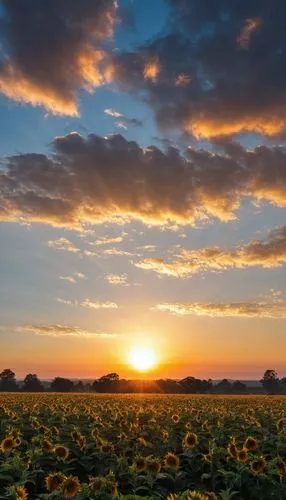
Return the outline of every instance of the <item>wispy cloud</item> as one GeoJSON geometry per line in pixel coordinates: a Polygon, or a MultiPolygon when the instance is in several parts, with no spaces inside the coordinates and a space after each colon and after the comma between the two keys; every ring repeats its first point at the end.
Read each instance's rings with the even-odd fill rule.
{"type": "Polygon", "coordinates": [[[83,273],[79,272],[75,272],[72,275],[68,276],[60,276],[60,279],[71,283],[74,284],[78,282],[79,280],[87,278],[86,277],[83,273]]]}
{"type": "Polygon", "coordinates": [[[118,334],[103,332],[91,332],[76,326],[70,326],[59,324],[41,324],[37,325],[27,325],[19,326],[15,329],[19,332],[36,335],[38,336],[61,337],[91,338],[103,337],[106,338],[112,338],[118,334]]]}
{"type": "Polygon", "coordinates": [[[69,252],[76,253],[80,252],[80,249],[75,246],[71,241],[64,237],[61,237],[55,240],[49,240],[48,242],[48,246],[55,249],[69,252]]]}
{"type": "Polygon", "coordinates": [[[86,299],[80,302],[80,306],[85,308],[98,309],[117,309],[118,307],[118,305],[116,303],[108,301],[102,302],[103,301],[94,300],[87,298],[86,299]]]}
{"type": "Polygon", "coordinates": [[[110,273],[105,276],[105,279],[108,283],[112,285],[116,285],[129,286],[130,284],[128,280],[128,275],[124,273],[125,274],[116,274],[110,273]]]}
{"type": "Polygon", "coordinates": [[[196,302],[190,303],[161,303],[155,306],[153,309],[163,312],[168,312],[172,314],[180,316],[191,315],[213,317],[235,317],[258,318],[274,318],[272,319],[286,318],[286,299],[281,298],[278,296],[277,298],[273,297],[272,300],[263,300],[242,302],[222,303],[200,303],[196,302]]]}

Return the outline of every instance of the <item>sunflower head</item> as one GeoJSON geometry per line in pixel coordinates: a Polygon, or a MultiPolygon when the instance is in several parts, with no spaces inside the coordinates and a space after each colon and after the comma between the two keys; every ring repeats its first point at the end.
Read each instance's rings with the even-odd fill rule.
{"type": "Polygon", "coordinates": [[[57,445],[54,449],[54,451],[56,455],[59,460],[63,460],[63,461],[67,459],[69,455],[69,449],[63,445],[57,445]]]}
{"type": "Polygon", "coordinates": [[[238,451],[236,446],[233,440],[229,445],[227,449],[229,454],[231,457],[236,459],[238,454],[238,451]]]}
{"type": "Polygon", "coordinates": [[[282,459],[278,459],[277,462],[276,466],[278,475],[283,476],[285,476],[286,474],[286,464],[282,459]]]}
{"type": "Polygon", "coordinates": [[[284,428],[285,426],[286,428],[286,419],[284,418],[282,418],[277,421],[276,426],[279,432],[281,432],[284,428]]]}
{"type": "Polygon", "coordinates": [[[240,449],[242,450],[238,450],[237,456],[237,460],[241,463],[246,463],[248,460],[248,450],[244,448],[240,449]]]}
{"type": "Polygon", "coordinates": [[[99,491],[103,489],[105,485],[106,481],[104,477],[98,476],[99,477],[92,478],[91,483],[90,481],[90,486],[93,492],[99,491]]]}
{"type": "Polygon", "coordinates": [[[66,477],[63,473],[59,472],[52,472],[54,473],[50,473],[45,479],[45,485],[48,492],[51,492],[56,490],[60,488],[66,478],[66,477]]]}
{"type": "Polygon", "coordinates": [[[75,429],[75,431],[74,429],[71,433],[71,437],[73,441],[78,441],[76,440],[80,439],[81,435],[79,431],[75,429]]]}
{"type": "Polygon", "coordinates": [[[145,457],[137,457],[135,460],[134,465],[135,471],[139,473],[145,471],[146,467],[146,462],[144,458],[145,457]]]}
{"type": "Polygon", "coordinates": [[[167,468],[174,469],[178,469],[180,466],[180,461],[179,457],[171,452],[168,452],[165,457],[164,462],[164,466],[167,468]]]}
{"type": "Polygon", "coordinates": [[[266,460],[263,458],[265,457],[260,457],[252,462],[251,467],[251,471],[255,474],[259,474],[264,472],[266,465],[266,460]]]}
{"type": "Polygon", "coordinates": [[[101,445],[100,450],[104,453],[109,453],[113,451],[114,450],[114,446],[113,445],[109,443],[106,443],[101,445]]]}
{"type": "Polygon", "coordinates": [[[148,458],[148,459],[146,462],[146,471],[152,474],[157,474],[160,472],[161,466],[161,465],[158,459],[148,458]]]}
{"type": "Polygon", "coordinates": [[[16,500],[27,500],[28,498],[28,493],[25,487],[23,486],[16,486],[15,491],[16,496],[16,500]]]}
{"type": "Polygon", "coordinates": [[[180,419],[179,415],[175,414],[173,416],[172,414],[172,419],[174,423],[178,423],[180,420],[180,419]]]}
{"type": "Polygon", "coordinates": [[[248,436],[250,437],[247,437],[244,443],[244,445],[243,447],[249,451],[254,451],[256,450],[258,446],[257,442],[254,437],[248,436]]]}
{"type": "Polygon", "coordinates": [[[198,443],[199,442],[198,437],[194,432],[188,432],[185,436],[183,440],[183,447],[186,448],[194,448],[198,443]]]}
{"type": "Polygon", "coordinates": [[[54,450],[54,446],[53,445],[48,439],[44,439],[42,443],[42,447],[43,451],[47,452],[45,453],[50,453],[54,450]]]}
{"type": "Polygon", "coordinates": [[[162,437],[164,441],[167,441],[169,438],[169,433],[167,431],[163,431],[162,433],[162,437]]]}
{"type": "Polygon", "coordinates": [[[8,453],[13,449],[15,445],[13,437],[12,437],[9,436],[4,439],[3,440],[1,444],[1,449],[4,453],[8,453]]]}
{"type": "Polygon", "coordinates": [[[204,461],[208,462],[212,462],[213,456],[211,452],[208,453],[203,455],[203,457],[202,457],[204,461]]]}
{"type": "Polygon", "coordinates": [[[76,477],[70,476],[65,479],[62,488],[63,495],[65,499],[75,497],[79,492],[81,488],[80,482],[78,478],[76,477]]]}

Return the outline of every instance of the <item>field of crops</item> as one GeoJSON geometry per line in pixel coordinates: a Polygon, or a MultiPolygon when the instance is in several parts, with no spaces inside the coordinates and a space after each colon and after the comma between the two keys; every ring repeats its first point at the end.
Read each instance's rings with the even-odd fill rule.
{"type": "Polygon", "coordinates": [[[76,500],[121,498],[130,499],[151,498],[158,499],[238,499],[281,500],[286,499],[286,397],[174,396],[161,396],[21,394],[1,394],[0,399],[0,499],[61,499],[72,498],[76,500]]]}

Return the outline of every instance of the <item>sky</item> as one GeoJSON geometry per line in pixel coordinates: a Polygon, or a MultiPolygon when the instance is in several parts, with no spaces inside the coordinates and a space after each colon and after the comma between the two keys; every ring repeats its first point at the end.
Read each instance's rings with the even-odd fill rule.
{"type": "Polygon", "coordinates": [[[285,1],[245,0],[238,2],[203,0],[85,0],[1,0],[0,11],[0,369],[12,368],[20,379],[31,371],[46,379],[56,376],[95,378],[112,371],[131,378],[182,378],[188,375],[206,378],[260,379],[266,369],[276,369],[280,376],[286,376],[286,65],[285,1]],[[149,373],[139,373],[129,365],[130,349],[140,346],[153,349],[157,362],[149,373]]]}

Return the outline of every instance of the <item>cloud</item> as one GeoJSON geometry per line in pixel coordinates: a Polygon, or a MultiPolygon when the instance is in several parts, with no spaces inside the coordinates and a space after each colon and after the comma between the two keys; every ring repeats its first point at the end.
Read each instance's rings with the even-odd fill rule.
{"type": "Polygon", "coordinates": [[[125,274],[116,274],[110,273],[106,275],[105,280],[110,284],[115,285],[119,285],[128,286],[129,284],[128,279],[128,275],[124,273],[125,274]]]}
{"type": "Polygon", "coordinates": [[[66,238],[62,237],[59,238],[55,240],[49,240],[48,242],[48,246],[55,249],[65,251],[75,253],[77,253],[81,250],[75,246],[71,241],[66,238]]]}
{"type": "Polygon", "coordinates": [[[219,303],[190,303],[186,304],[182,303],[160,303],[152,309],[164,312],[168,312],[172,314],[181,316],[190,315],[213,317],[235,317],[258,318],[267,318],[280,319],[286,318],[286,299],[281,299],[281,300],[249,302],[219,303]]]}
{"type": "Polygon", "coordinates": [[[4,10],[1,20],[0,44],[2,50],[0,62],[0,92],[12,100],[45,107],[49,112],[56,114],[78,115],[78,91],[82,89],[92,92],[95,88],[110,80],[112,71],[103,42],[112,36],[114,26],[116,19],[116,2],[112,0],[80,0],[59,1],[55,0],[25,0],[17,1],[3,0],[1,5],[4,10]]]}
{"type": "Polygon", "coordinates": [[[91,243],[93,245],[98,246],[110,244],[114,244],[121,243],[126,235],[128,234],[124,232],[119,236],[113,237],[105,236],[97,239],[95,242],[91,243]]]}
{"type": "Polygon", "coordinates": [[[26,325],[17,327],[16,330],[21,333],[26,333],[35,335],[39,336],[60,337],[92,338],[100,337],[107,338],[112,338],[118,334],[107,333],[105,332],[91,332],[76,326],[68,326],[59,324],[47,325],[39,324],[41,325],[26,325]]]}
{"type": "Polygon", "coordinates": [[[107,109],[104,109],[104,113],[109,116],[116,118],[122,118],[123,116],[124,115],[116,111],[109,108],[105,108],[107,109]]]}
{"type": "Polygon", "coordinates": [[[117,248],[111,248],[109,249],[105,249],[103,252],[104,255],[115,256],[131,256],[135,255],[134,253],[127,251],[122,250],[117,248]]]}
{"type": "Polygon", "coordinates": [[[267,238],[263,240],[254,240],[249,243],[238,246],[230,249],[217,247],[207,247],[195,250],[179,249],[177,259],[171,262],[160,258],[148,258],[134,264],[141,269],[153,271],[160,275],[164,275],[184,278],[201,271],[219,271],[231,268],[247,268],[257,266],[264,268],[274,268],[286,263],[286,226],[281,226],[269,232],[267,238]]]}
{"type": "Polygon", "coordinates": [[[108,301],[104,302],[99,301],[95,301],[91,299],[88,298],[80,302],[80,306],[85,308],[98,309],[117,309],[118,307],[118,305],[116,303],[108,301]]]}
{"type": "Polygon", "coordinates": [[[80,230],[83,223],[94,224],[108,221],[123,223],[136,219],[145,223],[165,226],[171,224],[193,224],[196,220],[217,217],[222,220],[232,220],[245,196],[259,201],[264,200],[280,206],[286,206],[286,150],[282,147],[258,147],[253,150],[247,150],[233,142],[218,143],[216,152],[188,148],[184,155],[171,146],[165,153],[153,145],[143,149],[135,142],[126,140],[120,134],[104,138],[92,134],[85,138],[76,132],[54,139],[51,156],[40,154],[19,154],[8,158],[0,173],[0,220],[38,222],[80,230]]]}
{"type": "Polygon", "coordinates": [[[139,119],[132,117],[134,118],[127,117],[125,116],[121,113],[109,108],[103,109],[105,114],[116,119],[123,119],[115,124],[120,128],[122,128],[127,129],[126,124],[137,127],[143,126],[143,121],[139,119]]]}
{"type": "Polygon", "coordinates": [[[75,302],[71,301],[71,300],[59,298],[57,296],[56,300],[57,302],[62,304],[71,306],[76,305],[75,302]]]}
{"type": "Polygon", "coordinates": [[[77,283],[80,279],[85,279],[86,277],[83,273],[79,272],[75,272],[70,276],[60,276],[60,279],[63,280],[64,280],[73,284],[77,283]]]}
{"type": "Polygon", "coordinates": [[[284,0],[278,0],[271,4],[268,0],[255,1],[243,0],[237,2],[205,0],[167,0],[170,7],[170,16],[165,31],[161,32],[153,39],[133,51],[116,53],[114,57],[116,80],[122,89],[129,91],[137,91],[149,104],[155,114],[160,129],[180,129],[198,137],[214,137],[249,132],[262,133],[271,136],[283,131],[286,124],[286,71],[284,62],[286,50],[286,35],[283,20],[286,14],[286,6],[284,0]]]}

